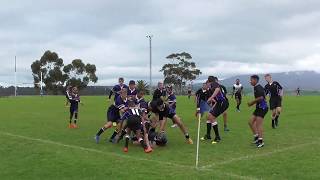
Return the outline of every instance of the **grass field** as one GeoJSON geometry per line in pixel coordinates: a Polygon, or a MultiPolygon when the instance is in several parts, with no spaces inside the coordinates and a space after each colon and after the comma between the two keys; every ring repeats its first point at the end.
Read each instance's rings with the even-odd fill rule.
{"type": "MultiPolygon", "coordinates": [[[[171,121],[168,121],[168,134],[169,142],[166,147],[156,148],[152,154],[145,154],[140,147],[130,146],[127,155],[122,152],[123,143],[117,144],[106,143],[94,144],[93,136],[105,121],[105,111],[109,103],[105,97],[81,97],[85,105],[80,107],[79,129],[67,129],[68,110],[64,105],[65,101],[64,97],[50,97],[35,97],[0,98],[0,179],[110,179],[247,179],[320,179],[320,130],[320,112],[319,107],[320,97],[315,96],[301,97],[285,97],[284,102],[284,111],[280,119],[280,128],[275,130],[270,128],[270,113],[266,116],[265,125],[265,140],[266,146],[262,149],[257,149],[251,144],[252,136],[247,125],[247,121],[253,110],[244,105],[250,97],[245,97],[241,113],[236,113],[233,99],[229,110],[229,126],[231,131],[227,133],[222,132],[222,119],[219,120],[221,133],[223,140],[220,144],[212,145],[208,142],[201,142],[200,149],[200,169],[194,169],[196,145],[185,144],[184,138],[179,129],[170,128],[171,121]]],[[[189,129],[191,135],[195,142],[197,121],[194,115],[195,106],[193,100],[189,100],[185,97],[178,97],[178,112],[189,129]]],[[[205,122],[203,119],[202,128],[202,136],[205,131],[205,122]]],[[[111,130],[103,135],[104,138],[109,138],[111,130]]]]}

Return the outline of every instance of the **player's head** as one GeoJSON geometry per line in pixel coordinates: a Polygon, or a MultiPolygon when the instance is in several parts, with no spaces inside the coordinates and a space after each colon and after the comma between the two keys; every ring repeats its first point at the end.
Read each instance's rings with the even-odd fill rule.
{"type": "Polygon", "coordinates": [[[77,87],[73,87],[72,90],[73,93],[76,94],[78,93],[78,88],[77,87]]]}
{"type": "Polygon", "coordinates": [[[129,108],[133,108],[136,107],[135,101],[131,100],[128,101],[128,106],[129,108]]]}
{"type": "Polygon", "coordinates": [[[159,133],[158,133],[156,137],[156,140],[155,141],[158,146],[165,146],[166,145],[168,140],[167,139],[166,134],[163,132],[159,133]]]}
{"type": "Polygon", "coordinates": [[[129,87],[130,89],[134,89],[136,85],[134,80],[130,80],[129,83],[129,87]]]}
{"type": "Polygon", "coordinates": [[[138,90],[137,97],[139,99],[143,98],[145,94],[144,90],[138,90]]]}
{"type": "Polygon", "coordinates": [[[206,82],[202,84],[202,89],[207,89],[208,87],[207,82],[206,82]]]}
{"type": "Polygon", "coordinates": [[[66,88],[67,91],[71,91],[72,90],[72,86],[70,85],[69,84],[66,88]]]}
{"type": "Polygon", "coordinates": [[[125,88],[121,89],[120,94],[120,95],[122,98],[123,99],[127,98],[127,90],[128,89],[125,88]]]}
{"type": "Polygon", "coordinates": [[[173,91],[173,86],[171,85],[167,85],[166,88],[166,90],[170,95],[173,91]]]}
{"type": "Polygon", "coordinates": [[[118,80],[118,81],[120,85],[124,84],[124,78],[122,77],[121,76],[118,80]]]}
{"type": "Polygon", "coordinates": [[[240,83],[240,79],[236,79],[236,84],[239,85],[240,83]]]}
{"type": "Polygon", "coordinates": [[[214,76],[214,81],[218,83],[219,81],[218,77],[214,76]]]}
{"type": "Polygon", "coordinates": [[[158,87],[159,89],[163,89],[164,87],[164,85],[162,81],[159,81],[158,83],[158,87]]]}
{"type": "Polygon", "coordinates": [[[272,78],[271,74],[267,74],[263,77],[265,77],[265,79],[268,83],[272,82],[272,78]]]}
{"type": "Polygon", "coordinates": [[[158,99],[156,103],[157,105],[157,109],[160,111],[164,111],[165,104],[164,103],[162,99],[158,99]]]}
{"type": "Polygon", "coordinates": [[[215,81],[215,77],[213,76],[208,76],[208,78],[207,82],[210,83],[211,83],[215,81]]]}
{"type": "Polygon", "coordinates": [[[256,86],[257,83],[258,85],[259,80],[259,76],[257,75],[252,75],[250,78],[250,83],[252,86],[256,86]]]}

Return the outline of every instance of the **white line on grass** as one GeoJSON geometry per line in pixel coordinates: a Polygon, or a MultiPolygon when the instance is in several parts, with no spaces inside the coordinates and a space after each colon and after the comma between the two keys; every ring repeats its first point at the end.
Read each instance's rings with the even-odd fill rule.
{"type": "Polygon", "coordinates": [[[234,162],[246,160],[253,159],[260,157],[264,157],[272,155],[276,153],[286,152],[287,151],[296,149],[311,145],[316,144],[318,144],[319,141],[313,141],[315,142],[311,142],[297,145],[291,146],[284,148],[278,149],[268,152],[259,154],[251,155],[241,156],[243,157],[232,158],[228,160],[216,163],[214,163],[200,167],[200,169],[205,169],[212,168],[212,167],[221,165],[230,164],[234,162]]]}
{"type": "MultiPolygon", "coordinates": [[[[73,145],[64,144],[62,143],[49,140],[42,139],[19,135],[6,132],[0,131],[0,134],[13,137],[42,143],[46,144],[50,144],[74,149],[79,150],[90,152],[97,153],[110,156],[117,156],[121,158],[128,159],[130,159],[140,161],[144,161],[156,163],[163,165],[168,165],[177,167],[182,168],[194,169],[196,168],[192,166],[182,165],[177,163],[173,163],[160,161],[142,158],[139,158],[131,156],[119,154],[111,152],[106,153],[106,152],[91,148],[89,148],[73,145]]],[[[226,172],[222,172],[213,171],[212,169],[200,167],[202,168],[198,170],[204,171],[208,171],[216,173],[220,175],[227,175],[234,178],[243,179],[258,180],[257,178],[249,176],[244,176],[232,173],[226,172]]]]}

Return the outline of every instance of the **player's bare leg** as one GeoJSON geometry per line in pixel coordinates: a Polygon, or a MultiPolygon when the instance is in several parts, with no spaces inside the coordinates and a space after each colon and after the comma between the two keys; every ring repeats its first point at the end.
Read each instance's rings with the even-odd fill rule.
{"type": "Polygon", "coordinates": [[[258,117],[257,115],[256,120],[256,126],[258,134],[258,142],[257,147],[260,148],[264,146],[263,137],[263,119],[262,117],[258,117]]]}
{"type": "Polygon", "coordinates": [[[275,126],[278,127],[279,123],[279,118],[282,111],[282,108],[281,107],[277,107],[276,109],[275,122],[275,126]]]}
{"type": "Polygon", "coordinates": [[[100,140],[100,135],[108,129],[112,127],[112,121],[109,121],[105,124],[104,125],[101,129],[100,128],[95,137],[96,144],[97,143],[98,144],[100,140]]]}
{"type": "Polygon", "coordinates": [[[256,116],[252,116],[249,120],[249,121],[248,123],[251,130],[253,134],[254,138],[253,142],[255,145],[258,141],[259,136],[256,123],[256,116]]]}
{"type": "Polygon", "coordinates": [[[181,120],[181,118],[179,116],[175,115],[172,120],[173,120],[176,125],[177,123],[177,125],[185,136],[186,140],[187,143],[189,144],[193,144],[193,142],[189,135],[185,126],[181,120]]]}

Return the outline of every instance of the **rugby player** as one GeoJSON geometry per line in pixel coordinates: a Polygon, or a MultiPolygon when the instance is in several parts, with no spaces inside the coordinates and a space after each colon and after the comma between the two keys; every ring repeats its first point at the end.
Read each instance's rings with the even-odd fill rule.
{"type": "Polygon", "coordinates": [[[118,83],[120,84],[115,85],[110,92],[109,97],[110,100],[112,96],[114,93],[114,100],[116,100],[116,98],[120,95],[120,91],[123,89],[128,89],[128,87],[125,83],[124,85],[124,79],[125,78],[121,77],[118,79],[118,83]]]}
{"type": "Polygon", "coordinates": [[[189,144],[193,144],[193,142],[189,135],[186,128],[182,122],[179,116],[172,110],[170,108],[160,97],[154,104],[149,104],[149,108],[151,109],[153,113],[155,113],[157,117],[157,118],[155,119],[159,121],[159,125],[160,133],[165,133],[165,130],[167,119],[168,118],[172,119],[175,124],[180,128],[186,139],[186,142],[189,144]]]}
{"type": "Polygon", "coordinates": [[[137,95],[138,91],[136,89],[136,85],[134,80],[130,80],[129,83],[128,93],[127,91],[128,95],[128,100],[132,101],[130,100],[135,101],[137,99],[137,95]]]}
{"type": "Polygon", "coordinates": [[[265,89],[267,96],[269,93],[270,98],[269,100],[270,108],[272,111],[272,128],[274,129],[278,127],[279,123],[279,117],[282,110],[282,103],[283,89],[281,85],[276,81],[273,81],[271,76],[270,74],[266,74],[265,77],[266,82],[267,80],[267,84],[265,85],[265,89]]]}
{"type": "MultiPolygon", "coordinates": [[[[224,85],[220,84],[218,79],[219,78],[215,77],[216,82],[219,83],[221,91],[223,94],[225,98],[229,105],[229,101],[227,97],[227,89],[224,85]]],[[[224,127],[224,131],[226,132],[230,131],[227,125],[228,119],[228,115],[227,111],[224,111],[223,114],[224,127]]]]}
{"type": "Polygon", "coordinates": [[[234,96],[237,104],[236,108],[238,113],[239,111],[240,113],[240,106],[242,101],[243,87],[241,83],[240,84],[240,79],[236,79],[236,83],[233,86],[233,91],[232,96],[234,96]]]}
{"type": "Polygon", "coordinates": [[[100,140],[100,136],[103,132],[112,127],[113,122],[117,123],[117,127],[111,137],[109,141],[112,142],[120,130],[122,125],[122,122],[120,122],[121,114],[124,113],[127,108],[127,90],[126,88],[122,88],[120,91],[120,95],[116,98],[114,103],[108,108],[107,113],[107,121],[102,128],[99,129],[95,137],[96,144],[97,142],[98,144],[100,140]]]}
{"type": "Polygon", "coordinates": [[[210,111],[208,115],[207,122],[207,134],[203,137],[200,139],[205,140],[211,140],[211,127],[212,127],[215,133],[215,138],[213,142],[212,140],[212,145],[221,141],[221,136],[220,138],[219,132],[217,118],[227,110],[229,106],[229,103],[221,90],[219,83],[216,82],[216,78],[213,76],[209,76],[208,79],[208,83],[210,83],[210,87],[213,94],[212,95],[208,100],[207,103],[212,104],[212,108],[210,111]]]}
{"type": "MultiPolygon", "coordinates": [[[[176,97],[173,91],[173,89],[171,85],[168,85],[166,89],[168,97],[167,96],[167,101],[169,106],[170,112],[168,113],[176,113],[176,97]]],[[[170,127],[175,128],[177,127],[177,125],[172,119],[173,125],[170,127]]]]}
{"type": "Polygon", "coordinates": [[[259,80],[259,76],[253,74],[250,78],[250,83],[254,88],[254,92],[255,100],[248,102],[248,106],[250,107],[256,104],[256,108],[253,114],[248,123],[252,132],[254,136],[254,140],[253,143],[255,143],[258,148],[260,148],[264,146],[263,135],[263,122],[264,118],[268,111],[268,106],[266,100],[266,96],[264,88],[259,84],[258,85],[259,80]]]}
{"type": "Polygon", "coordinates": [[[78,112],[78,106],[80,102],[81,104],[80,99],[79,92],[77,87],[73,87],[72,90],[71,94],[69,94],[70,110],[69,127],[70,128],[77,128],[78,112]],[[72,122],[73,116],[74,118],[73,124],[72,122]]]}

